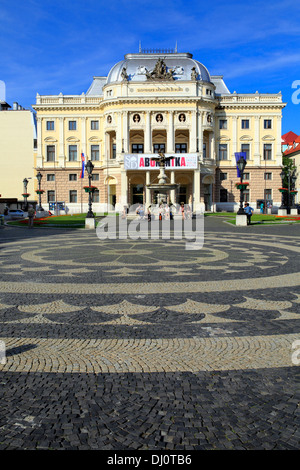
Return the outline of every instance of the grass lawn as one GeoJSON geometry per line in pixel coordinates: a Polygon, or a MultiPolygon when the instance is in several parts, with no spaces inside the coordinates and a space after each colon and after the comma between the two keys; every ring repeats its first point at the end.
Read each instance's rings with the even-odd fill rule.
{"type": "MultiPolygon", "coordinates": [[[[296,215],[280,216],[273,214],[258,214],[254,213],[251,219],[251,224],[273,224],[300,223],[300,214],[296,215]]],[[[215,213],[206,213],[205,216],[216,216],[226,218],[229,223],[235,224],[236,217],[236,213],[230,212],[219,212],[215,213]]]]}
{"type": "MultiPolygon", "coordinates": [[[[51,216],[43,218],[38,219],[34,219],[34,227],[45,226],[56,226],[64,228],[64,227],[73,228],[81,228],[85,227],[85,222],[86,214],[76,214],[72,215],[51,216]]],[[[7,222],[9,225],[26,226],[28,225],[28,219],[23,220],[19,220],[7,222]]]]}

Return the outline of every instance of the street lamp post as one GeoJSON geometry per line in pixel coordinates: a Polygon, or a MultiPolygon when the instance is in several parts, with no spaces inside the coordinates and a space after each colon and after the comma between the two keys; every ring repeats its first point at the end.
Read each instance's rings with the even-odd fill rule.
{"type": "Polygon", "coordinates": [[[43,176],[39,171],[38,174],[36,176],[38,181],[39,187],[37,192],[39,197],[39,202],[38,211],[43,211],[43,209],[41,203],[41,195],[43,191],[41,189],[41,181],[43,176]]]}
{"type": "Polygon", "coordinates": [[[23,182],[24,190],[23,194],[24,200],[24,209],[26,212],[27,208],[27,199],[29,195],[27,192],[28,179],[26,178],[24,178],[23,182]]]}
{"type": "Polygon", "coordinates": [[[89,188],[90,188],[88,192],[89,194],[88,207],[88,211],[86,217],[88,219],[93,218],[94,220],[94,215],[92,211],[92,191],[93,193],[91,182],[92,176],[92,172],[94,168],[94,166],[91,161],[92,160],[88,160],[88,161],[86,164],[86,169],[88,174],[89,184],[89,188]]]}
{"type": "Polygon", "coordinates": [[[247,163],[244,157],[242,155],[239,160],[237,162],[237,166],[239,170],[240,174],[240,206],[238,211],[237,214],[242,215],[246,214],[245,213],[243,206],[243,193],[244,189],[243,184],[244,170],[247,163]]]}

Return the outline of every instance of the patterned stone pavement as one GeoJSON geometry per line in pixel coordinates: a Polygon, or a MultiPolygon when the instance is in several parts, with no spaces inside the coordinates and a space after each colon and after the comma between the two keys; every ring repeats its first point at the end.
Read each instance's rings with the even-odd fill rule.
{"type": "Polygon", "coordinates": [[[204,245],[201,250],[187,251],[183,240],[99,240],[93,231],[6,228],[0,232],[2,239],[0,254],[0,339],[5,355],[0,366],[1,401],[0,422],[0,449],[41,449],[174,450],[179,451],[217,449],[300,449],[300,443],[300,368],[300,320],[299,225],[254,227],[236,227],[212,218],[206,218],[204,245]]]}

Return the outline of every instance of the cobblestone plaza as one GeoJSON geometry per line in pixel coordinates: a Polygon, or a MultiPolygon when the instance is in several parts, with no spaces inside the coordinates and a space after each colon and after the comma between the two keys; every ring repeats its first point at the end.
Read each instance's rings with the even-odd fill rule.
{"type": "Polygon", "coordinates": [[[0,304],[1,340],[5,347],[5,360],[0,366],[1,399],[0,449],[133,450],[300,449],[300,371],[296,345],[300,338],[299,225],[237,227],[208,216],[205,220],[204,247],[197,251],[187,251],[183,240],[99,240],[94,231],[8,227],[1,230],[0,271],[0,304]]]}

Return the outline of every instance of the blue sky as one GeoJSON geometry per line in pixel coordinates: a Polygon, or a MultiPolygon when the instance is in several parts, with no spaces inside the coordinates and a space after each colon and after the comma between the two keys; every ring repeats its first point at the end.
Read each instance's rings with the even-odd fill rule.
{"type": "Polygon", "coordinates": [[[0,34],[1,66],[0,79],[6,83],[6,100],[11,104],[16,101],[26,108],[35,103],[36,94],[80,94],[87,91],[94,76],[106,76],[113,65],[127,53],[138,52],[140,40],[143,48],[174,48],[177,40],[179,52],[189,52],[207,67],[211,74],[222,74],[230,92],[251,93],[256,91],[270,93],[282,92],[284,101],[287,105],[283,112],[282,134],[291,130],[300,135],[299,105],[300,97],[300,0],[272,1],[256,0],[242,3],[236,0],[219,1],[185,0],[63,0],[50,2],[43,0],[0,0],[0,13],[1,23],[0,34]]]}

